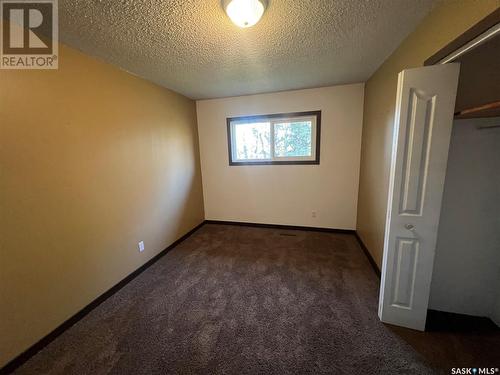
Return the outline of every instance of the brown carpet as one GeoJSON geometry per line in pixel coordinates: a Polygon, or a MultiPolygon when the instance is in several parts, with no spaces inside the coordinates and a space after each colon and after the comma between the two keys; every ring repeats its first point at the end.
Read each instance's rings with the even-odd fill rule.
{"type": "Polygon", "coordinates": [[[428,374],[435,371],[426,364],[422,356],[377,318],[378,280],[352,235],[219,225],[205,225],[32,358],[18,370],[18,374],[209,374],[313,374],[324,373],[347,374],[428,374]]]}

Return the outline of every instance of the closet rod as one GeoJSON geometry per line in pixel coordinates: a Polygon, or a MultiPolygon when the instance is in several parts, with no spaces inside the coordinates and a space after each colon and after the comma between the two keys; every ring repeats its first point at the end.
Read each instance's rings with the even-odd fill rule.
{"type": "Polygon", "coordinates": [[[500,126],[500,124],[496,125],[486,126],[479,126],[478,125],[477,130],[482,130],[495,128],[499,128],[500,126]]]}

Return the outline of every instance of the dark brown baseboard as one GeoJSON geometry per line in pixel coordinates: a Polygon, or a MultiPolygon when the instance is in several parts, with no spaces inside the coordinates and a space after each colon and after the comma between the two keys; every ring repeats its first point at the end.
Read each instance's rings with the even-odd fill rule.
{"type": "Polygon", "coordinates": [[[377,264],[366,246],[357,232],[354,233],[354,234],[361,248],[365,254],[369,261],[374,271],[380,280],[381,275],[381,272],[377,264]]]}
{"type": "Polygon", "coordinates": [[[280,229],[287,230],[295,230],[323,232],[338,233],[350,234],[354,234],[356,232],[354,230],[346,229],[325,228],[319,227],[297,226],[292,225],[272,224],[259,223],[243,222],[231,221],[209,220],[205,220],[205,223],[210,224],[232,225],[253,227],[262,228],[280,229]]]}
{"type": "Polygon", "coordinates": [[[152,265],[176,246],[190,236],[205,224],[211,224],[234,225],[255,227],[262,228],[270,228],[288,230],[297,230],[349,234],[354,235],[368,259],[378,277],[380,277],[380,272],[376,264],[355,230],[328,228],[297,226],[273,224],[239,222],[210,220],[205,220],[151,259],[120,281],[115,285],[91,302],[81,310],[75,314],[26,350],[13,359],[0,369],[0,374],[9,374],[13,372],[37,353],[49,344],[68,329],[117,292],[136,277],[152,265]]]}
{"type": "Polygon", "coordinates": [[[13,372],[37,353],[49,344],[68,329],[83,318],[107,299],[113,295],[140,274],[180,243],[186,239],[206,223],[204,221],[198,225],[169,246],[116,284],[87,305],[83,309],[79,311],[37,342],[13,359],[0,369],[0,374],[9,374],[13,372]]]}
{"type": "Polygon", "coordinates": [[[356,238],[362,250],[368,259],[369,262],[378,278],[380,278],[381,274],[380,270],[367,248],[362,241],[356,230],[344,229],[326,228],[318,227],[296,226],[291,225],[271,224],[258,223],[242,222],[228,221],[214,220],[205,220],[205,223],[210,224],[234,225],[243,226],[255,227],[262,228],[268,228],[288,230],[293,230],[314,231],[334,233],[353,234],[356,238]]]}
{"type": "Polygon", "coordinates": [[[500,330],[500,328],[489,318],[456,313],[446,312],[429,309],[427,313],[426,327],[426,331],[431,332],[458,332],[474,334],[496,332],[500,330]]]}

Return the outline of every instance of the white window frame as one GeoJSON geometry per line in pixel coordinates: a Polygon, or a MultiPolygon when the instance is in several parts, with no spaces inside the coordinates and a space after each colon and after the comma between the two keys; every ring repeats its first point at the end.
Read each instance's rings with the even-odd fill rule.
{"type": "Polygon", "coordinates": [[[319,164],[320,158],[320,140],[321,118],[321,111],[311,111],[307,112],[287,113],[227,118],[228,145],[229,165],[265,165],[288,164],[319,164]],[[235,126],[239,124],[259,123],[260,122],[270,122],[270,147],[271,157],[267,159],[238,159],[236,155],[235,138],[235,126]],[[274,131],[275,124],[290,122],[296,122],[299,121],[311,121],[311,156],[275,156],[274,131]]]}

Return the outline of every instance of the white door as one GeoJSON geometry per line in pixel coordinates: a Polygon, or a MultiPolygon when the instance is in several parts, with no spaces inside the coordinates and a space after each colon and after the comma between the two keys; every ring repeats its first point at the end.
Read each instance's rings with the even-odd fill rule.
{"type": "Polygon", "coordinates": [[[452,126],[459,71],[459,64],[445,64],[405,70],[399,74],[398,83],[392,158],[386,226],[379,306],[379,317],[384,322],[424,331],[425,326],[437,235],[448,152],[452,126]]]}

